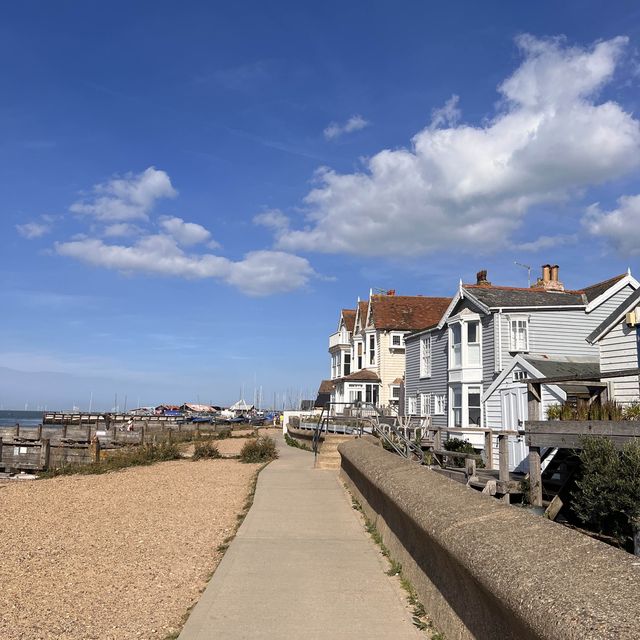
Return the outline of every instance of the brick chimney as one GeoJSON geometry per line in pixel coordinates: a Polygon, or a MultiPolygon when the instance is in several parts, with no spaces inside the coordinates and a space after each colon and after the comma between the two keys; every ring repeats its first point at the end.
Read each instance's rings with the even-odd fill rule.
{"type": "Polygon", "coordinates": [[[559,265],[554,265],[546,264],[542,266],[542,277],[532,286],[537,287],[541,287],[548,291],[564,291],[564,287],[563,283],[559,281],[559,265]]]}
{"type": "Polygon", "coordinates": [[[487,270],[481,270],[477,272],[476,277],[476,284],[482,286],[490,286],[491,284],[487,279],[487,270]]]}

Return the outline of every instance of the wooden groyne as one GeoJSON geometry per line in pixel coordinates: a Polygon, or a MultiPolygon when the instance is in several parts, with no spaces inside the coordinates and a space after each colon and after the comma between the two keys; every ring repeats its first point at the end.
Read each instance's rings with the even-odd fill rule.
{"type": "Polygon", "coordinates": [[[196,423],[178,424],[174,421],[151,419],[126,422],[114,420],[108,428],[103,420],[85,424],[45,424],[34,427],[26,427],[17,425],[0,427],[0,468],[6,472],[31,471],[42,471],[73,463],[88,464],[99,459],[100,452],[113,451],[124,446],[139,445],[152,442],[178,440],[197,435],[208,435],[229,427],[217,426],[196,423]]]}

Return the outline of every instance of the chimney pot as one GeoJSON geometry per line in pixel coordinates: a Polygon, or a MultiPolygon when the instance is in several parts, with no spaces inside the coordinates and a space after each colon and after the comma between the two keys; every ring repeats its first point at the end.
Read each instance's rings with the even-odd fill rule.
{"type": "Polygon", "coordinates": [[[546,284],[547,283],[551,280],[551,265],[549,264],[544,264],[546,265],[542,265],[542,282],[546,284]]]}
{"type": "Polygon", "coordinates": [[[477,285],[483,285],[488,286],[491,284],[487,279],[487,270],[481,270],[477,272],[476,277],[477,281],[476,282],[477,285]]]}

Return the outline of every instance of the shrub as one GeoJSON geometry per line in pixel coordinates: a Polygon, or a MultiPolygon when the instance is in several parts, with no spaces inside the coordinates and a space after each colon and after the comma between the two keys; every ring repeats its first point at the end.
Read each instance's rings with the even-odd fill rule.
{"type": "Polygon", "coordinates": [[[232,430],[233,429],[229,428],[228,429],[224,429],[220,430],[217,434],[217,438],[219,439],[223,439],[230,438],[231,436],[232,430]]]}
{"type": "Polygon", "coordinates": [[[624,444],[621,450],[617,450],[609,438],[597,437],[585,437],[583,441],[583,448],[580,453],[581,469],[580,477],[576,482],[577,489],[572,492],[572,511],[587,528],[597,533],[614,538],[619,545],[632,551],[633,545],[633,525],[640,517],[640,442],[630,441],[624,444]]]}
{"type": "MultiPolygon", "coordinates": [[[[444,444],[444,448],[448,451],[467,453],[474,454],[475,452],[474,448],[468,440],[457,438],[449,438],[444,444]]],[[[456,457],[452,457],[451,460],[453,466],[460,467],[465,467],[465,462],[464,458],[456,457]]]]}
{"type": "Polygon", "coordinates": [[[284,437],[286,444],[292,447],[297,448],[308,451],[313,451],[306,443],[298,441],[298,440],[292,437],[287,433],[285,433],[284,437]]]}
{"type": "Polygon", "coordinates": [[[640,402],[633,402],[624,408],[624,416],[625,420],[629,420],[633,421],[640,420],[640,402]]]}
{"type": "Polygon", "coordinates": [[[219,450],[211,440],[207,441],[201,442],[195,445],[194,452],[191,460],[210,459],[214,459],[221,458],[222,456],[219,450]]]}
{"type": "Polygon", "coordinates": [[[247,463],[254,463],[267,462],[276,459],[278,455],[275,441],[270,436],[262,436],[257,438],[248,440],[243,446],[240,453],[240,461],[247,463]]]}
{"type": "Polygon", "coordinates": [[[546,415],[548,420],[559,420],[561,416],[561,404],[552,404],[547,407],[546,411],[546,415]]]}

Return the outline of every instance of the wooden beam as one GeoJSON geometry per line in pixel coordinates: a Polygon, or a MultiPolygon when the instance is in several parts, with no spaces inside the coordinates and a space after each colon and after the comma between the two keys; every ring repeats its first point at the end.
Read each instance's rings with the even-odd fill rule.
{"type": "Polygon", "coordinates": [[[530,491],[529,499],[532,506],[542,507],[542,485],[541,470],[540,447],[530,447],[529,452],[529,469],[530,491]]]}
{"type": "Polygon", "coordinates": [[[499,458],[499,481],[508,481],[510,477],[509,474],[509,466],[508,443],[508,436],[501,433],[498,434],[499,458]]]}
{"type": "Polygon", "coordinates": [[[484,445],[486,464],[487,469],[494,469],[493,458],[493,431],[489,430],[485,432],[484,439],[485,440],[484,445]]]}

